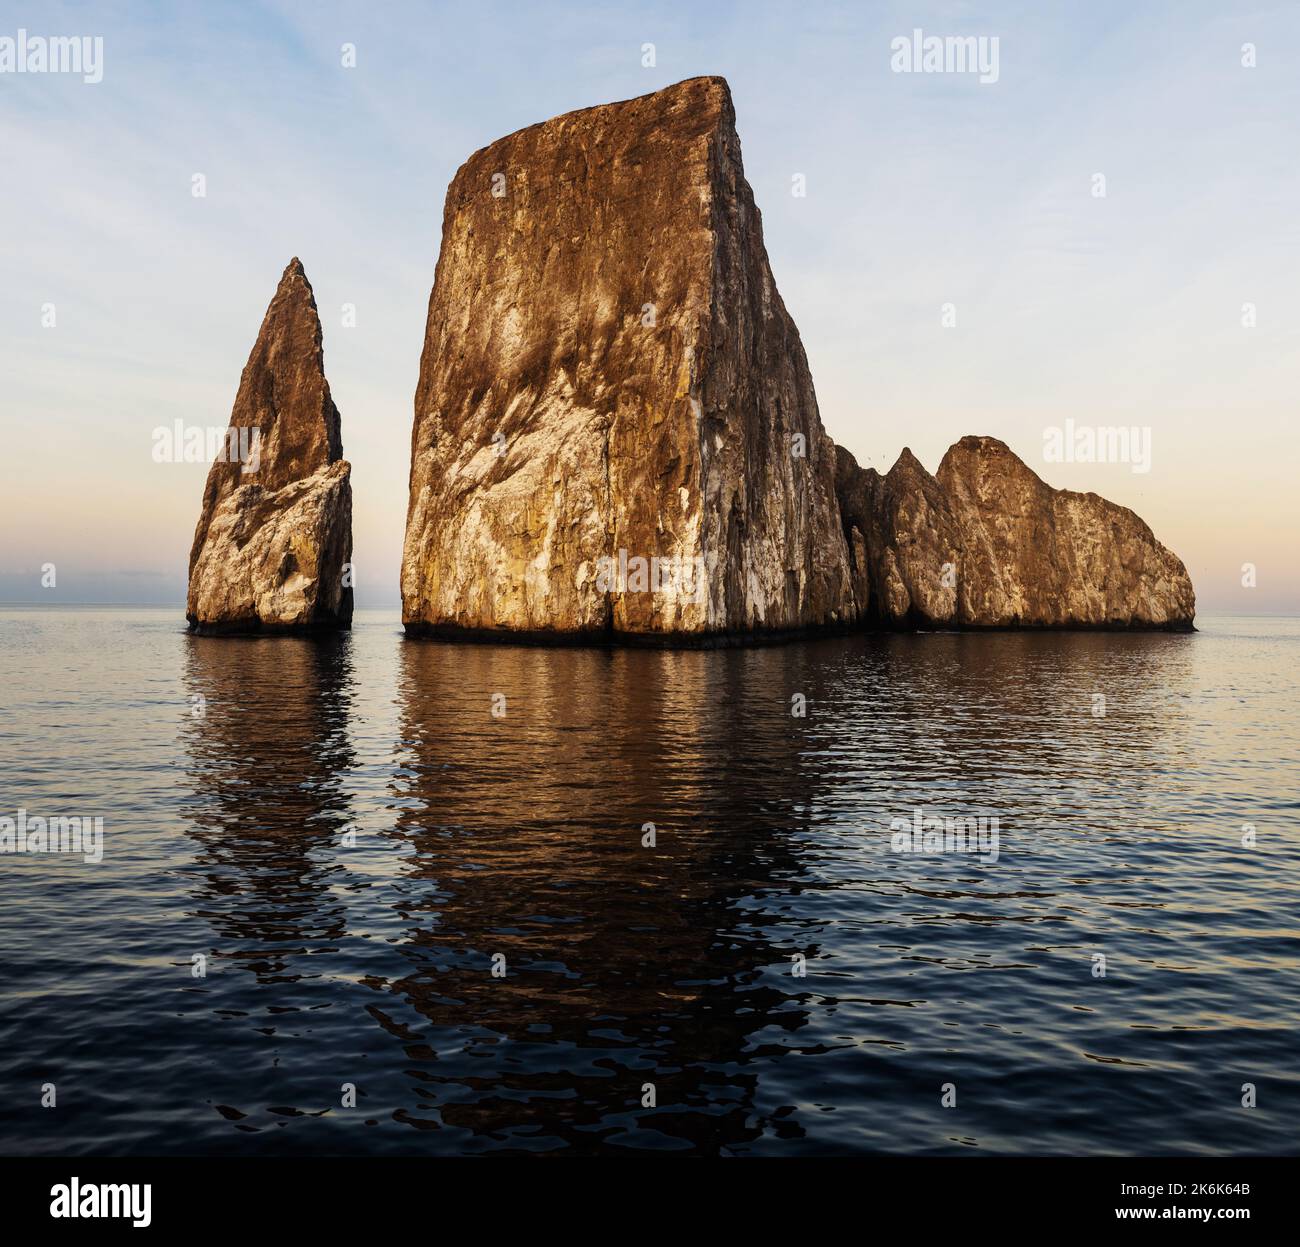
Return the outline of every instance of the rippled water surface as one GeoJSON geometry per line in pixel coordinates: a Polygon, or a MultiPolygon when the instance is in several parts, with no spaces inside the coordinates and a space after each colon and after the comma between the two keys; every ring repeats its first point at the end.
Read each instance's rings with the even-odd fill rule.
{"type": "Polygon", "coordinates": [[[191,638],[173,611],[0,609],[0,815],[103,815],[103,863],[56,855],[0,856],[0,1148],[5,1152],[464,1152],[505,1151],[1209,1153],[1295,1151],[1298,1139],[1300,620],[1204,619],[1197,635],[1008,634],[857,637],[721,653],[561,650],[404,641],[395,613],[360,612],[353,634],[334,640],[191,638]],[[894,852],[890,823],[923,815],[998,818],[998,859],[894,852]]]}

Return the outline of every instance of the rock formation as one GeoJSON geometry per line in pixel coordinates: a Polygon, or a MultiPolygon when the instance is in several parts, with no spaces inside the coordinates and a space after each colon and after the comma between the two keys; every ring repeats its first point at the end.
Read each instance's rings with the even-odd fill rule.
{"type": "Polygon", "coordinates": [[[449,186],[416,397],[401,591],[408,633],[704,642],[863,624],[896,627],[1191,627],[1195,597],[1183,566],[1132,512],[1095,496],[1051,489],[999,441],[967,437],[951,449],[934,477],[906,450],[887,476],[863,470],[823,432],[804,350],[773,282],[752,193],[744,178],[729,89],[721,78],[697,78],[634,100],[573,112],[506,137],[469,157],[449,186]]]}
{"type": "Polygon", "coordinates": [[[690,641],[843,625],[856,610],[834,490],[835,452],[823,429],[803,347],[773,282],[751,189],[745,180],[728,86],[713,77],[693,79],[637,99],[571,113],[505,137],[467,159],[449,186],[416,396],[408,514],[401,582],[407,632],[458,632],[690,641]]]}
{"type": "Polygon", "coordinates": [[[351,512],[350,465],[342,459],[340,420],[323,369],[322,334],[313,292],[297,258],[286,267],[245,367],[230,420],[227,443],[210,468],[191,553],[187,613],[191,629],[200,632],[307,631],[350,627],[354,595],[344,568],[351,558],[351,512]]]}
{"type": "Polygon", "coordinates": [[[849,452],[837,447],[837,489],[850,557],[856,605],[865,621],[888,626],[994,628],[1017,627],[1065,627],[1190,629],[1195,611],[1195,594],[1182,562],[1155,539],[1149,527],[1132,511],[1095,495],[1050,488],[1000,440],[970,436],[951,446],[934,477],[905,449],[886,476],[858,466],[849,452]]]}

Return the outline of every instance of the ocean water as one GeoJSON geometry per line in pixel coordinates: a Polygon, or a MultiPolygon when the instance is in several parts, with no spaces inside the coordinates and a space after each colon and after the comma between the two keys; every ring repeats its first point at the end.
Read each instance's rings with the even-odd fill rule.
{"type": "Polygon", "coordinates": [[[404,640],[396,613],[360,612],[353,633],[333,640],[190,638],[177,610],[0,608],[0,816],[102,816],[103,861],[67,854],[0,856],[0,1148],[5,1154],[659,1152],[707,1154],[912,1153],[1196,1154],[1295,1152],[1299,1133],[1300,620],[1203,618],[1198,634],[886,634],[720,652],[558,650],[404,640]],[[981,819],[990,853],[902,853],[895,840],[919,817],[981,819]]]}

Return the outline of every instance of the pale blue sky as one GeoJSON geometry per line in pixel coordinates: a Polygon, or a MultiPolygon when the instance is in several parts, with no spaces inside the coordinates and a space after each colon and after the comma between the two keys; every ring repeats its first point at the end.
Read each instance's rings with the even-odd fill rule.
{"type": "Polygon", "coordinates": [[[1293,3],[839,4],[25,4],[0,0],[0,33],[102,35],[105,80],[0,73],[0,484],[0,601],[184,601],[185,566],[207,466],[154,464],[151,431],[161,424],[223,425],[262,314],[288,258],[301,256],[323,312],[326,364],[353,464],[358,606],[396,603],[415,381],[447,183],[469,153],[505,133],[570,109],[630,97],[700,73],[726,75],[778,285],[803,335],[827,429],[864,462],[885,470],[906,444],[931,468],[963,433],[998,435],[1052,484],[1092,490],[1135,508],[1189,565],[1203,610],[1300,612],[1296,405],[1300,335],[1295,293],[1300,216],[1300,6],[1293,3]],[[929,34],[998,36],[1000,80],[890,72],[890,40],[917,27],[929,34]],[[1066,421],[1151,426],[1153,467],[1043,463],[1043,429],[1066,421]],[[58,566],[57,593],[40,590],[44,562],[58,566]],[[1244,562],[1258,564],[1258,588],[1240,587],[1244,562]],[[807,175],[807,198],[790,195],[792,173],[807,175]],[[356,304],[358,326],[341,328],[343,303],[356,304]],[[357,45],[356,69],[339,64],[345,42],[357,45]],[[191,196],[192,174],[206,175],[207,199],[191,196]],[[942,304],[956,305],[957,327],[940,326],[942,304]],[[1245,42],[1257,45],[1257,68],[1240,65],[1245,42]],[[1256,328],[1241,327],[1246,302],[1258,307],[1256,328]],[[45,303],[56,305],[57,327],[41,327],[45,303]],[[656,67],[641,66],[645,42],[656,44],[656,67]],[[1097,172],[1107,177],[1106,199],[1091,194],[1097,172]]]}

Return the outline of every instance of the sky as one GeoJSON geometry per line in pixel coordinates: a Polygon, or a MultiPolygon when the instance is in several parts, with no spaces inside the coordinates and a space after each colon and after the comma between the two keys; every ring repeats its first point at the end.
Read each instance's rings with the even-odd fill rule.
{"type": "Polygon", "coordinates": [[[1136,510],[1189,567],[1201,612],[1300,614],[1300,503],[1296,395],[1300,369],[1300,5],[1289,3],[938,3],[424,4],[324,3],[28,4],[0,0],[0,40],[19,34],[102,37],[102,82],[71,74],[0,72],[0,602],[184,603],[186,566],[208,465],[154,462],[154,429],[175,424],[223,427],[263,314],[288,259],[301,257],[322,313],[325,361],[352,469],[357,607],[397,604],[414,391],[448,181],[470,153],[511,131],[572,109],[633,97],[698,74],[725,75],[775,277],[807,350],[825,428],[863,464],[886,470],[906,445],[933,471],[948,446],[967,433],[999,436],[1053,486],[1093,491],[1136,510]],[[997,74],[899,72],[896,39],[931,35],[997,38],[997,74]],[[1066,425],[1147,430],[1150,463],[1047,462],[1045,446],[1066,425]]]}

